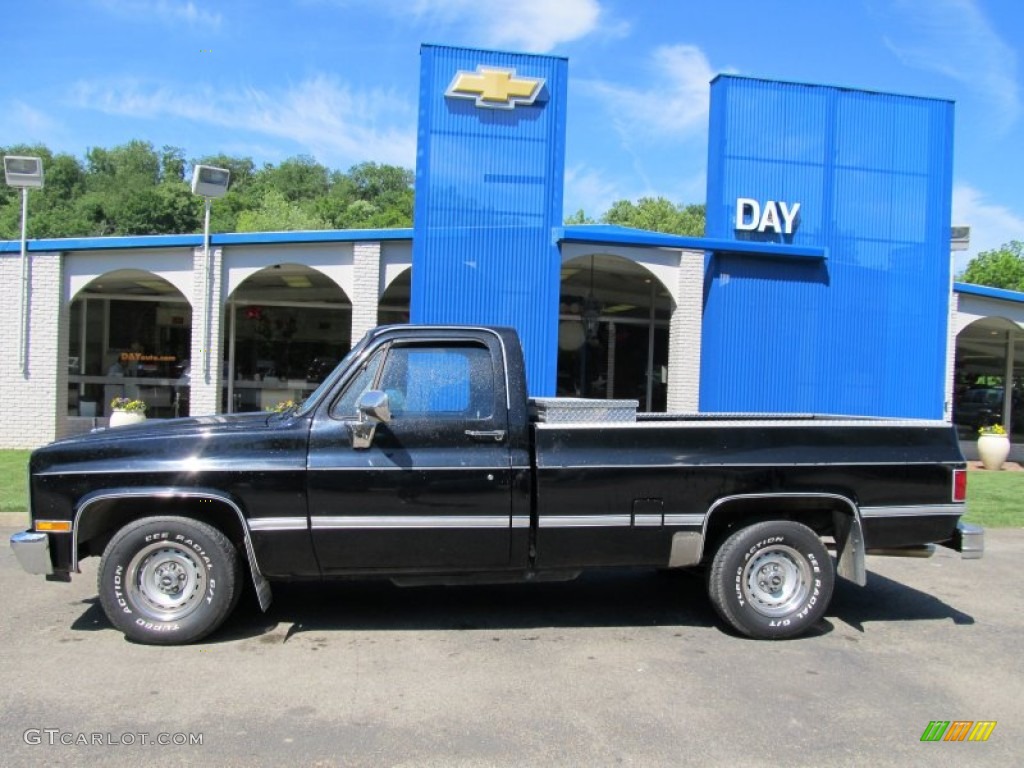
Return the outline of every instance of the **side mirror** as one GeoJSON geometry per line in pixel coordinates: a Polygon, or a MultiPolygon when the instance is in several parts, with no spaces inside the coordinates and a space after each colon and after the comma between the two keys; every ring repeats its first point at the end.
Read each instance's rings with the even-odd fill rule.
{"type": "Polygon", "coordinates": [[[391,419],[391,415],[388,395],[384,391],[370,390],[361,395],[357,403],[359,420],[355,422],[349,422],[349,427],[352,437],[352,444],[354,449],[367,449],[371,447],[377,426],[381,423],[388,423],[391,419]]]}
{"type": "Polygon", "coordinates": [[[387,393],[379,390],[368,390],[362,394],[358,401],[357,406],[360,416],[360,420],[367,420],[386,423],[391,420],[389,397],[387,393]]]}

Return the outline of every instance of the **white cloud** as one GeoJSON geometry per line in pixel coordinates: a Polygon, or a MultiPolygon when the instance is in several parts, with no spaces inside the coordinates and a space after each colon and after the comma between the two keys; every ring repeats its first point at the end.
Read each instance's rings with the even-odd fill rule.
{"type": "Polygon", "coordinates": [[[565,178],[565,216],[571,216],[581,209],[590,217],[596,220],[610,209],[614,203],[620,200],[636,201],[643,197],[663,197],[676,204],[703,203],[706,190],[706,175],[703,170],[687,175],[672,175],[664,186],[653,188],[650,182],[639,173],[625,175],[616,174],[613,179],[608,172],[582,164],[567,168],[565,178]]]}
{"type": "Polygon", "coordinates": [[[596,32],[607,34],[622,34],[622,25],[610,24],[599,0],[496,0],[375,0],[374,5],[382,5],[398,18],[414,17],[418,23],[438,26],[450,35],[453,29],[462,31],[461,38],[474,40],[483,46],[546,54],[561,44],[580,39],[596,32]]]}
{"type": "Polygon", "coordinates": [[[122,16],[139,20],[155,19],[164,24],[173,25],[184,24],[190,27],[197,27],[209,30],[219,28],[223,18],[220,13],[216,13],[206,10],[192,0],[130,0],[95,0],[95,4],[109,12],[122,16]]]}
{"type": "Polygon", "coordinates": [[[1004,206],[989,202],[980,190],[965,184],[956,184],[953,191],[953,225],[971,226],[970,250],[956,254],[955,273],[962,272],[969,260],[981,252],[996,249],[1012,240],[1024,240],[1024,212],[1016,212],[1004,206]]]}
{"type": "Polygon", "coordinates": [[[45,113],[20,100],[15,100],[7,105],[0,113],[0,135],[12,137],[17,137],[17,143],[51,143],[59,130],[59,125],[45,113]]]}
{"type": "Polygon", "coordinates": [[[655,73],[654,82],[645,90],[599,81],[583,83],[583,87],[598,94],[608,106],[610,116],[623,136],[631,138],[635,136],[683,138],[706,135],[709,104],[709,82],[715,75],[704,53],[696,46],[682,44],[657,48],[652,55],[652,67],[655,73]]]}
{"type": "Polygon", "coordinates": [[[596,220],[611,207],[612,203],[625,197],[619,184],[605,177],[601,172],[582,165],[567,168],[565,175],[565,215],[572,215],[581,209],[590,217],[596,220]]]}
{"type": "Polygon", "coordinates": [[[120,0],[96,0],[96,4],[110,12],[120,16],[141,19],[156,19],[166,24],[186,24],[190,26],[217,29],[222,24],[222,14],[208,11],[199,6],[192,0],[120,0]]]}
{"type": "Polygon", "coordinates": [[[992,27],[975,0],[900,0],[895,7],[900,32],[885,39],[886,45],[907,65],[936,72],[979,93],[993,105],[1000,130],[1008,129],[1021,115],[1022,107],[1020,89],[1017,79],[1017,58],[1015,52],[992,27]]]}
{"type": "Polygon", "coordinates": [[[73,99],[77,106],[106,113],[143,119],[179,118],[287,140],[304,152],[315,156],[322,162],[333,165],[369,160],[411,167],[415,161],[416,132],[414,106],[390,93],[381,91],[359,93],[327,76],[316,76],[281,92],[270,92],[248,87],[232,92],[205,87],[186,89],[176,86],[153,86],[134,81],[103,83],[80,82],[73,89],[73,99]]]}

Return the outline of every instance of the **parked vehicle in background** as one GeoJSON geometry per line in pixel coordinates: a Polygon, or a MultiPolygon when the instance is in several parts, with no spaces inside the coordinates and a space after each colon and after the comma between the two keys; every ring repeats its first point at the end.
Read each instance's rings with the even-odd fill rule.
{"type": "Polygon", "coordinates": [[[1002,422],[1004,390],[1001,386],[997,388],[973,388],[966,391],[955,404],[953,419],[955,423],[968,426],[974,429],[1002,422]]]}

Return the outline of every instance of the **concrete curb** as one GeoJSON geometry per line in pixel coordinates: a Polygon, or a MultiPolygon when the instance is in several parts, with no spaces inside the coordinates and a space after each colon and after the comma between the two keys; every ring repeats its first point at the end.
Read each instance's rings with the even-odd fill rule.
{"type": "Polygon", "coordinates": [[[18,527],[27,528],[29,524],[29,516],[27,512],[0,512],[0,526],[11,527],[18,527]]]}

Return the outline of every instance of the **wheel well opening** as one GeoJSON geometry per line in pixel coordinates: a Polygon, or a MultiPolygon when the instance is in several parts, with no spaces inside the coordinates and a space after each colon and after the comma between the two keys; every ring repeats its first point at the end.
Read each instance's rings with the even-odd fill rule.
{"type": "Polygon", "coordinates": [[[174,515],[204,522],[219,530],[227,536],[243,559],[248,562],[243,525],[234,509],[222,501],[216,499],[195,497],[131,497],[115,499],[106,499],[90,505],[79,517],[77,533],[78,555],[79,560],[92,556],[101,556],[111,538],[125,525],[136,520],[148,517],[174,515]]]}
{"type": "Polygon", "coordinates": [[[702,562],[709,562],[723,542],[738,529],[769,520],[788,520],[806,525],[820,537],[835,537],[833,513],[838,512],[849,515],[853,514],[852,506],[840,498],[818,497],[784,497],[742,498],[729,500],[713,510],[709,517],[706,529],[702,562]]]}

